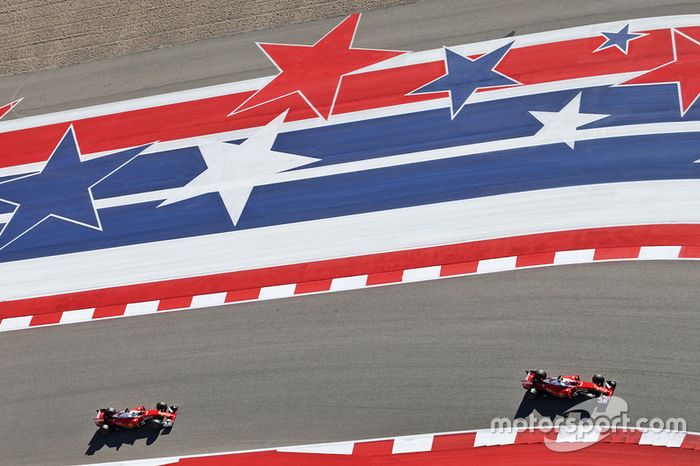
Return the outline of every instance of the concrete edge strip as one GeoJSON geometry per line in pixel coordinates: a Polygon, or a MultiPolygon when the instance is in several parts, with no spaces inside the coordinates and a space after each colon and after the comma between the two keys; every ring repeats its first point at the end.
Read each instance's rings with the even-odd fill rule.
{"type": "Polygon", "coordinates": [[[225,452],[101,463],[95,463],[90,466],[124,466],[147,465],[151,466],[173,464],[183,459],[214,459],[225,456],[250,453],[273,452],[356,456],[393,455],[461,449],[492,447],[515,445],[578,443],[590,444],[600,442],[652,447],[674,448],[697,451],[700,456],[700,433],[679,431],[620,428],[613,431],[597,430],[584,433],[579,426],[574,429],[566,428],[541,429],[535,428],[498,430],[490,429],[483,429],[436,433],[305,445],[275,448],[225,452]]]}
{"type": "Polygon", "coordinates": [[[10,331],[132,316],[205,308],[227,304],[249,302],[358,289],[455,277],[559,265],[638,260],[698,260],[700,257],[681,257],[682,246],[644,246],[636,248],[605,248],[559,251],[551,253],[502,257],[463,263],[454,263],[371,274],[339,277],[313,282],[288,283],[246,290],[239,290],[142,302],[135,302],[104,308],[69,310],[54,313],[3,318],[0,322],[0,332],[10,331]]]}

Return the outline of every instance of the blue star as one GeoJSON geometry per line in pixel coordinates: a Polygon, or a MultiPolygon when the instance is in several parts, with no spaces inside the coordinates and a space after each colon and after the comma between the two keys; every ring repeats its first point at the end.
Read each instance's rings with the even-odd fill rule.
{"type": "Polygon", "coordinates": [[[503,75],[494,69],[502,59],[514,42],[512,42],[474,60],[462,56],[445,47],[446,63],[446,74],[413,92],[414,93],[426,93],[444,91],[448,91],[451,99],[451,115],[453,119],[464,106],[472,95],[477,89],[511,85],[520,83],[503,75]]]}
{"type": "Polygon", "coordinates": [[[597,52],[612,47],[616,47],[626,55],[628,52],[629,42],[644,36],[648,34],[634,33],[629,33],[629,24],[623,27],[618,33],[602,32],[606,39],[606,41],[593,52],[597,52]]]}
{"type": "Polygon", "coordinates": [[[92,188],[130,161],[151,144],[145,145],[88,161],[82,162],[73,127],[70,126],[41,171],[9,180],[0,183],[0,201],[16,206],[10,221],[0,229],[0,251],[29,231],[51,217],[101,231],[102,227],[98,213],[93,203],[92,188]]]}

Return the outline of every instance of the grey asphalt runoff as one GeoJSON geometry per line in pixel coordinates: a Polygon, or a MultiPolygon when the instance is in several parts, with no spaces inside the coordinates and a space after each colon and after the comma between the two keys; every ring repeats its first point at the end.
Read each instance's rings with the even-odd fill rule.
{"type": "Polygon", "coordinates": [[[694,262],[621,262],[535,269],[228,306],[12,332],[0,335],[0,448],[2,464],[57,464],[94,462],[313,443],[489,427],[492,417],[512,417],[523,409],[523,390],[519,383],[525,369],[542,368],[553,374],[576,372],[587,378],[598,372],[619,382],[617,394],[629,404],[631,417],[684,417],[690,429],[700,430],[697,388],[700,384],[699,299],[700,267],[694,262]],[[144,434],[109,437],[106,445],[90,419],[97,407],[152,404],[160,400],[181,405],[179,416],[170,434],[144,438],[144,434]]]}
{"type": "MultiPolygon", "coordinates": [[[[698,308],[700,269],[695,262],[647,262],[554,267],[232,306],[30,330],[0,334],[0,465],[85,463],[488,427],[491,418],[522,413],[521,370],[540,367],[552,373],[577,371],[587,378],[596,371],[618,380],[618,393],[629,403],[632,417],[686,417],[689,429],[700,430],[698,308]],[[180,418],[168,436],[111,436],[107,443],[93,437],[92,410],[109,404],[118,408],[160,400],[181,404],[180,418]]],[[[0,99],[27,96],[12,116],[17,117],[272,74],[274,70],[254,45],[254,41],[312,43],[338,22],[337,18],[154,51],[0,80],[0,99]]],[[[418,50],[571,26],[636,17],[696,13],[700,10],[698,2],[632,0],[603,2],[552,0],[504,2],[445,0],[365,13],[355,44],[364,47],[418,50]]]]}

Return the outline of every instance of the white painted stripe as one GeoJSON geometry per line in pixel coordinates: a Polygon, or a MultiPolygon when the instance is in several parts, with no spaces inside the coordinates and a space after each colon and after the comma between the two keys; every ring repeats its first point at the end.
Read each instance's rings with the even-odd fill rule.
{"type": "Polygon", "coordinates": [[[574,442],[593,443],[598,441],[600,436],[600,429],[596,429],[593,425],[589,427],[577,425],[572,427],[564,426],[559,429],[555,442],[559,443],[566,442],[574,442]]]}
{"type": "Polygon", "coordinates": [[[678,259],[681,250],[681,246],[646,246],[640,248],[639,259],[648,260],[661,260],[678,259]]]}
{"type": "MultiPolygon", "coordinates": [[[[700,180],[675,180],[591,185],[511,194],[412,207],[189,238],[4,263],[0,263],[0,300],[18,299],[178,278],[361,255],[547,232],[601,227],[664,223],[700,223],[700,180]],[[36,270],[42,270],[51,280],[36,281],[36,270]],[[615,203],[608,202],[611,197],[616,199],[615,203]]],[[[593,252],[557,253],[555,263],[591,261],[593,252]]],[[[334,284],[337,290],[346,279],[334,284]]]]}
{"type": "Polygon", "coordinates": [[[93,316],[94,312],[94,308],[90,308],[88,309],[65,311],[62,314],[59,323],[64,324],[82,322],[91,320],[93,316]]]}
{"type": "Polygon", "coordinates": [[[145,302],[131,303],[126,306],[124,313],[125,316],[129,316],[149,314],[156,313],[160,302],[160,300],[154,300],[145,302]]]}
{"type": "Polygon", "coordinates": [[[365,287],[367,280],[367,275],[358,275],[360,276],[355,276],[336,278],[331,281],[330,291],[339,291],[356,289],[365,287]]]}
{"type": "Polygon", "coordinates": [[[352,454],[355,442],[350,441],[348,442],[341,442],[322,444],[277,448],[277,451],[281,452],[298,453],[325,454],[331,454],[350,455],[352,454]]]}
{"type": "Polygon", "coordinates": [[[556,265],[573,264],[585,263],[592,262],[595,253],[595,249],[583,249],[585,250],[562,251],[558,251],[555,253],[554,262],[552,262],[556,265]]]}
{"type": "Polygon", "coordinates": [[[485,429],[476,431],[476,434],[474,443],[474,447],[502,445],[507,445],[514,444],[518,432],[514,429],[501,432],[485,429]]]}
{"type": "Polygon", "coordinates": [[[426,435],[404,436],[395,438],[393,443],[392,454],[410,453],[431,451],[434,435],[430,434],[424,434],[426,435]]]}
{"type": "Polygon", "coordinates": [[[227,292],[219,292],[221,293],[216,293],[193,296],[190,308],[200,308],[221,305],[225,303],[227,292]]]}
{"type": "Polygon", "coordinates": [[[30,323],[33,316],[23,316],[19,317],[15,317],[2,319],[0,322],[0,331],[8,331],[21,329],[28,328],[30,323]]]}
{"type": "Polygon", "coordinates": [[[685,437],[686,433],[684,432],[660,431],[654,431],[648,430],[642,433],[639,443],[641,445],[646,445],[670,447],[676,448],[680,447],[685,437]]]}
{"type": "Polygon", "coordinates": [[[402,282],[411,282],[435,279],[440,277],[441,269],[442,266],[431,266],[427,267],[408,269],[404,270],[402,277],[402,282]]]}
{"type": "Polygon", "coordinates": [[[258,300],[272,299],[288,297],[294,296],[294,293],[296,288],[296,284],[285,284],[281,285],[271,286],[261,288],[258,300]]]}
{"type": "Polygon", "coordinates": [[[512,270],[516,268],[517,256],[511,256],[499,258],[482,260],[478,262],[477,269],[477,273],[486,273],[503,271],[512,270]]]}

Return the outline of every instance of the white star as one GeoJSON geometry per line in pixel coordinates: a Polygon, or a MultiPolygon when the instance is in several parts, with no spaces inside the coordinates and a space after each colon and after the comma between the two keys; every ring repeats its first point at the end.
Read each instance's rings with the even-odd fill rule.
{"type": "Polygon", "coordinates": [[[536,111],[530,111],[529,113],[542,123],[543,127],[535,135],[558,141],[564,142],[573,150],[575,146],[577,129],[582,126],[599,120],[609,116],[604,114],[580,113],[581,93],[579,93],[558,112],[536,111]]]}
{"type": "Polygon", "coordinates": [[[239,145],[220,142],[204,142],[198,146],[206,165],[207,169],[161,202],[158,207],[162,207],[209,193],[215,192],[219,194],[234,225],[238,222],[254,187],[266,181],[271,175],[318,161],[319,159],[279,152],[271,150],[287,111],[239,145]]]}

